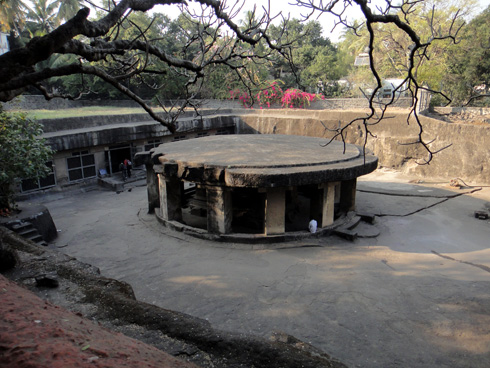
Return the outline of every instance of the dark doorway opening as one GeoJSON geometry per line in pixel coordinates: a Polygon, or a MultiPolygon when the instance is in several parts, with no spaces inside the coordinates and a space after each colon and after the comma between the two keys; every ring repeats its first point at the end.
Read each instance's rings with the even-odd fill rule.
{"type": "Polygon", "coordinates": [[[112,146],[109,147],[108,158],[107,162],[109,166],[111,174],[117,172],[121,172],[119,166],[125,159],[132,160],[131,151],[131,146],[127,144],[124,145],[112,146]]]}
{"type": "Polygon", "coordinates": [[[264,212],[266,195],[265,193],[261,193],[255,188],[234,188],[232,192],[233,213],[232,222],[232,231],[235,233],[239,233],[264,234],[264,229],[265,214],[264,212]]]}

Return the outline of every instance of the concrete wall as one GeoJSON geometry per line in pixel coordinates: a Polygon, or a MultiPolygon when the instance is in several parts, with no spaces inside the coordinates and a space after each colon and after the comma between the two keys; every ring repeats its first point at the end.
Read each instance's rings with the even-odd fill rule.
{"type": "MultiPolygon", "coordinates": [[[[419,145],[403,145],[417,140],[418,132],[418,126],[414,120],[407,124],[407,112],[402,110],[395,110],[387,114],[392,118],[384,120],[381,124],[369,127],[376,138],[369,137],[367,145],[379,158],[380,166],[392,168],[421,177],[428,177],[446,180],[460,178],[469,183],[480,184],[490,184],[490,125],[457,124],[444,122],[423,116],[420,117],[424,130],[423,138],[427,140],[436,139],[430,146],[435,150],[451,144],[451,147],[435,155],[430,165],[419,165],[427,156],[426,151],[419,145]]],[[[336,110],[322,111],[296,110],[264,110],[256,111],[252,114],[242,115],[236,133],[283,134],[289,134],[313,136],[331,138],[333,133],[327,130],[337,128],[339,123],[344,124],[366,114],[363,110],[353,111],[340,111],[336,110]]],[[[346,131],[346,139],[347,143],[364,144],[365,134],[360,124],[356,123],[346,131]]]]}
{"type": "MultiPolygon", "coordinates": [[[[121,107],[141,107],[137,103],[132,100],[77,100],[73,101],[59,98],[47,101],[43,96],[35,95],[22,95],[7,103],[2,103],[4,110],[35,110],[39,109],[54,110],[94,106],[121,107]]],[[[364,108],[368,106],[368,100],[365,98],[327,98],[327,99],[313,102],[309,107],[311,109],[349,109],[364,108]]],[[[238,100],[200,100],[202,107],[208,109],[234,109],[243,107],[238,100]]],[[[410,107],[412,100],[409,98],[398,98],[393,104],[393,106],[400,107],[410,107]]],[[[161,101],[169,107],[176,101],[161,101]]],[[[388,99],[380,101],[387,103],[388,99]]],[[[152,105],[150,100],[145,102],[152,105]]]]}
{"type": "MultiPolygon", "coordinates": [[[[94,106],[99,106],[129,108],[142,107],[133,100],[69,100],[60,98],[56,98],[51,100],[46,100],[42,95],[22,95],[6,103],[0,103],[5,110],[36,110],[40,109],[51,110],[70,109],[94,106]]],[[[202,100],[200,102],[204,108],[235,108],[240,107],[240,103],[237,101],[223,100],[202,100]]],[[[171,106],[175,104],[176,100],[163,100],[162,102],[167,106],[171,106]]],[[[145,102],[150,105],[154,105],[151,100],[146,100],[145,102]]]]}
{"type": "Polygon", "coordinates": [[[43,96],[37,95],[22,95],[6,103],[2,103],[3,108],[6,110],[35,110],[39,109],[54,110],[85,107],[88,106],[101,106],[124,107],[140,107],[137,103],[132,100],[69,100],[60,98],[56,98],[48,101],[43,96]]]}
{"type": "Polygon", "coordinates": [[[434,110],[435,111],[441,114],[457,113],[466,112],[471,113],[477,115],[486,115],[490,114],[490,107],[435,107],[434,110]]]}

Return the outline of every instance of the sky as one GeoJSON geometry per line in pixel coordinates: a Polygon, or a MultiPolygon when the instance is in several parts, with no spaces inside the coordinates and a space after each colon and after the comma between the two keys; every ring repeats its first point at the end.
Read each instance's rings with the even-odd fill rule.
{"type": "MultiPolygon", "coordinates": [[[[301,15],[306,15],[306,10],[297,6],[289,5],[295,1],[281,0],[270,0],[270,13],[274,15],[278,14],[280,11],[286,18],[289,14],[291,18],[301,19],[301,15]]],[[[329,38],[334,42],[338,42],[343,30],[341,27],[337,27],[331,32],[334,25],[334,19],[331,15],[323,14],[318,19],[315,17],[310,19],[317,19],[322,25],[324,32],[324,36],[329,38]]],[[[247,10],[252,10],[254,5],[257,5],[258,12],[260,15],[263,6],[268,7],[268,0],[246,0],[244,10],[240,13],[242,14],[247,10]]],[[[173,18],[177,17],[179,13],[177,6],[160,6],[157,10],[173,18]]],[[[348,15],[350,19],[361,19],[361,13],[357,6],[355,6],[350,8],[350,12],[348,15]]],[[[480,7],[479,11],[476,14],[487,8],[490,4],[490,0],[478,0],[480,7]]],[[[372,0],[374,4],[378,3],[381,4],[385,3],[385,0],[372,0]]],[[[236,0],[228,0],[228,4],[234,4],[236,0]]]]}

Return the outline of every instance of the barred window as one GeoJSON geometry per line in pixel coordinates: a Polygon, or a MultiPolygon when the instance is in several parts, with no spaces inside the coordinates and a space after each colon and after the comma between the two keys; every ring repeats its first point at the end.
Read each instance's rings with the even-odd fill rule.
{"type": "Polygon", "coordinates": [[[216,133],[216,135],[226,135],[230,134],[230,133],[229,129],[218,129],[216,133]]]}
{"type": "Polygon", "coordinates": [[[177,136],[177,135],[173,137],[173,141],[179,141],[189,139],[185,136],[187,135],[183,135],[177,136]]]}
{"type": "Polygon", "coordinates": [[[162,142],[161,140],[157,139],[155,140],[148,140],[144,150],[147,151],[149,151],[153,148],[159,146],[162,142]]]}
{"type": "Polygon", "coordinates": [[[73,152],[71,158],[67,158],[67,162],[69,181],[75,181],[94,177],[96,176],[95,157],[87,151],[82,151],[80,152],[73,152]]]}
{"type": "Polygon", "coordinates": [[[52,161],[47,161],[46,165],[50,170],[49,174],[42,178],[37,178],[23,179],[21,182],[21,191],[24,192],[28,191],[44,189],[56,186],[56,181],[53,163],[52,161]]]}

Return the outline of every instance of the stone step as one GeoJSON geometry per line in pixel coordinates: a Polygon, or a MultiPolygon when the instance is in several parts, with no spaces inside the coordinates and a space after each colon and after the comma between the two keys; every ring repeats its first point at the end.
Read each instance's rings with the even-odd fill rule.
{"type": "Polygon", "coordinates": [[[376,215],[371,213],[357,212],[357,215],[361,217],[361,220],[369,224],[374,224],[376,220],[376,215]]]}
{"type": "Polygon", "coordinates": [[[364,213],[358,213],[351,218],[348,222],[337,229],[335,229],[333,233],[347,240],[353,241],[358,238],[372,238],[376,237],[380,234],[379,230],[373,225],[375,221],[375,215],[364,213]]]}
{"type": "Polygon", "coordinates": [[[28,239],[36,243],[40,243],[40,242],[44,241],[42,237],[38,232],[37,234],[33,234],[25,238],[28,239]]]}
{"type": "Polygon", "coordinates": [[[33,228],[31,224],[30,228],[24,229],[21,230],[23,231],[16,231],[18,234],[26,238],[28,238],[33,235],[37,235],[39,234],[37,229],[33,228]]]}
{"type": "Polygon", "coordinates": [[[353,216],[347,223],[341,226],[341,229],[344,230],[351,230],[357,227],[358,225],[361,221],[361,217],[359,216],[353,216]]]}
{"type": "Polygon", "coordinates": [[[20,222],[11,226],[11,230],[12,230],[24,238],[32,241],[39,245],[46,246],[48,246],[48,244],[39,233],[37,229],[33,227],[33,225],[29,222],[20,222]]]}
{"type": "Polygon", "coordinates": [[[358,236],[358,234],[356,231],[350,230],[349,229],[339,228],[340,229],[335,229],[333,232],[333,234],[337,235],[347,240],[352,241],[356,240],[358,236]]]}
{"type": "Polygon", "coordinates": [[[30,229],[34,228],[33,227],[31,223],[27,222],[22,222],[15,224],[10,228],[17,233],[18,233],[23,230],[30,229]]]}
{"type": "Polygon", "coordinates": [[[358,235],[358,238],[374,238],[380,235],[380,230],[375,226],[374,225],[363,222],[361,222],[355,229],[358,235]]]}

